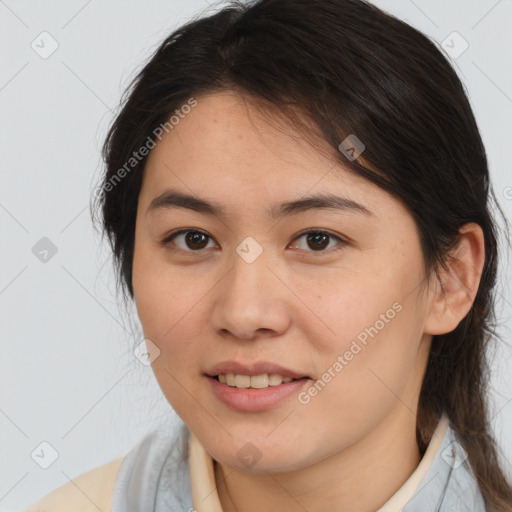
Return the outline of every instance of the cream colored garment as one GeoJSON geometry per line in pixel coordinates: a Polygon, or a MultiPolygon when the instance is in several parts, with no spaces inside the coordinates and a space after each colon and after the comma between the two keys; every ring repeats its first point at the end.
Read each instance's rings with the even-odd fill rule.
{"type": "MultiPolygon", "coordinates": [[[[111,512],[113,491],[120,467],[125,457],[120,457],[81,475],[50,493],[29,507],[23,512],[99,512],[111,512]]],[[[194,507],[197,512],[223,512],[216,488],[213,461],[211,457],[197,439],[191,431],[189,439],[189,456],[192,498],[194,507]]],[[[413,495],[423,477],[432,463],[439,448],[448,425],[447,417],[443,417],[436,428],[431,441],[418,467],[406,482],[378,512],[399,512],[413,495]]]]}
{"type": "MultiPolygon", "coordinates": [[[[189,439],[189,451],[191,480],[192,501],[196,512],[223,512],[216,487],[214,471],[213,460],[192,432],[189,439]]],[[[421,481],[431,465],[440,447],[449,423],[447,417],[443,416],[439,422],[425,453],[415,471],[403,485],[377,512],[400,512],[413,496],[421,481]]]]}
{"type": "Polygon", "coordinates": [[[120,457],[79,476],[58,488],[35,503],[23,512],[98,512],[98,509],[104,512],[110,512],[112,505],[112,497],[116,478],[124,457],[120,457]]]}
{"type": "Polygon", "coordinates": [[[443,415],[440,420],[434,432],[427,448],[417,468],[408,479],[401,487],[377,512],[400,512],[410,500],[416,491],[421,481],[434,461],[436,455],[440,448],[447,429],[449,424],[449,421],[446,415],[443,415]]]}

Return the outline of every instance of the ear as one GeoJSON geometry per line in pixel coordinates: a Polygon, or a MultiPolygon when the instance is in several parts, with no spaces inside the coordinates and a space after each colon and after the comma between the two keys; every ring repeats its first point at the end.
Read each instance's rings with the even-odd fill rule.
{"type": "Polygon", "coordinates": [[[485,250],[483,230],[477,223],[467,223],[459,231],[459,237],[457,245],[452,249],[446,259],[447,270],[441,268],[439,272],[440,282],[434,271],[433,276],[433,285],[429,286],[428,312],[424,326],[424,333],[434,335],[452,332],[468,313],[472,306],[478,289],[485,259],[485,250]]]}

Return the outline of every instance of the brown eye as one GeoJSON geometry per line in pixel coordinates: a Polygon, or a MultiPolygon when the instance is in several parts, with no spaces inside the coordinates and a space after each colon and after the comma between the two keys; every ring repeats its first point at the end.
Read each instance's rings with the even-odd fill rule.
{"type": "MultiPolygon", "coordinates": [[[[171,245],[170,249],[177,252],[200,253],[203,249],[207,248],[208,240],[213,240],[210,236],[200,230],[182,229],[168,235],[165,239],[160,242],[161,245],[166,247],[171,245]],[[182,237],[181,245],[178,243],[182,237]]],[[[304,252],[319,256],[325,254],[329,254],[338,250],[348,243],[340,237],[326,231],[318,230],[309,230],[298,235],[294,240],[298,240],[302,238],[306,240],[306,247],[300,247],[304,252]],[[338,241],[338,247],[332,250],[328,249],[332,240],[338,241]]]]}
{"type": "Polygon", "coordinates": [[[304,238],[306,241],[306,247],[302,247],[306,252],[323,254],[333,252],[342,248],[347,242],[341,238],[326,231],[320,231],[310,230],[300,234],[294,239],[297,240],[304,238]],[[340,247],[332,251],[326,249],[332,239],[337,240],[340,247]]]}
{"type": "Polygon", "coordinates": [[[187,252],[199,252],[207,246],[207,242],[210,237],[206,234],[200,231],[183,229],[176,232],[172,233],[160,243],[165,246],[172,242],[173,245],[177,245],[174,240],[182,236],[183,236],[184,246],[178,246],[175,250],[187,252]]]}
{"type": "Polygon", "coordinates": [[[309,233],[306,238],[308,244],[312,244],[309,246],[315,250],[323,250],[328,244],[329,235],[324,233],[309,233]]]}
{"type": "Polygon", "coordinates": [[[194,249],[200,249],[204,248],[205,244],[204,243],[207,236],[202,233],[198,232],[191,231],[186,233],[185,238],[185,242],[189,248],[194,249]]]}

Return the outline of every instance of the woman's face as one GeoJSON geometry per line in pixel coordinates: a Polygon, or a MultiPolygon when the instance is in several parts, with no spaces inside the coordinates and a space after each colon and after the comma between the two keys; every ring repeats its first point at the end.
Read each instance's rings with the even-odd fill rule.
{"type": "Polygon", "coordinates": [[[374,436],[375,441],[381,425],[416,425],[415,411],[431,339],[425,328],[430,301],[414,219],[400,203],[376,186],[346,171],[340,163],[319,154],[288,126],[266,122],[255,106],[246,103],[235,93],[225,92],[197,98],[197,103],[154,148],[148,157],[138,204],[133,271],[134,298],[145,337],[161,351],[151,365],[165,397],[213,457],[223,464],[242,471],[273,472],[304,468],[374,436]],[[152,202],[170,190],[215,204],[216,213],[191,202],[161,201],[151,209],[152,202]],[[281,210],[280,205],[322,195],[344,198],[323,207],[315,200],[281,210]],[[182,229],[186,231],[169,240],[169,234],[182,229]]]}

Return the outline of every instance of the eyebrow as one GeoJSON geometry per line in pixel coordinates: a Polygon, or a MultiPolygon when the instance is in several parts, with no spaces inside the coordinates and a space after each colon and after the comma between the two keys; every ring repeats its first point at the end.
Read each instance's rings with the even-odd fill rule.
{"type": "MultiPolygon", "coordinates": [[[[316,194],[299,199],[273,205],[267,210],[266,215],[272,219],[278,219],[286,216],[303,212],[314,209],[322,209],[339,210],[360,213],[370,216],[374,215],[370,210],[363,205],[357,202],[347,198],[330,194],[316,194]]],[[[153,199],[147,209],[146,214],[160,210],[175,208],[182,208],[209,215],[221,217],[226,217],[226,210],[224,206],[217,202],[183,193],[174,189],[168,189],[153,199]]]]}

